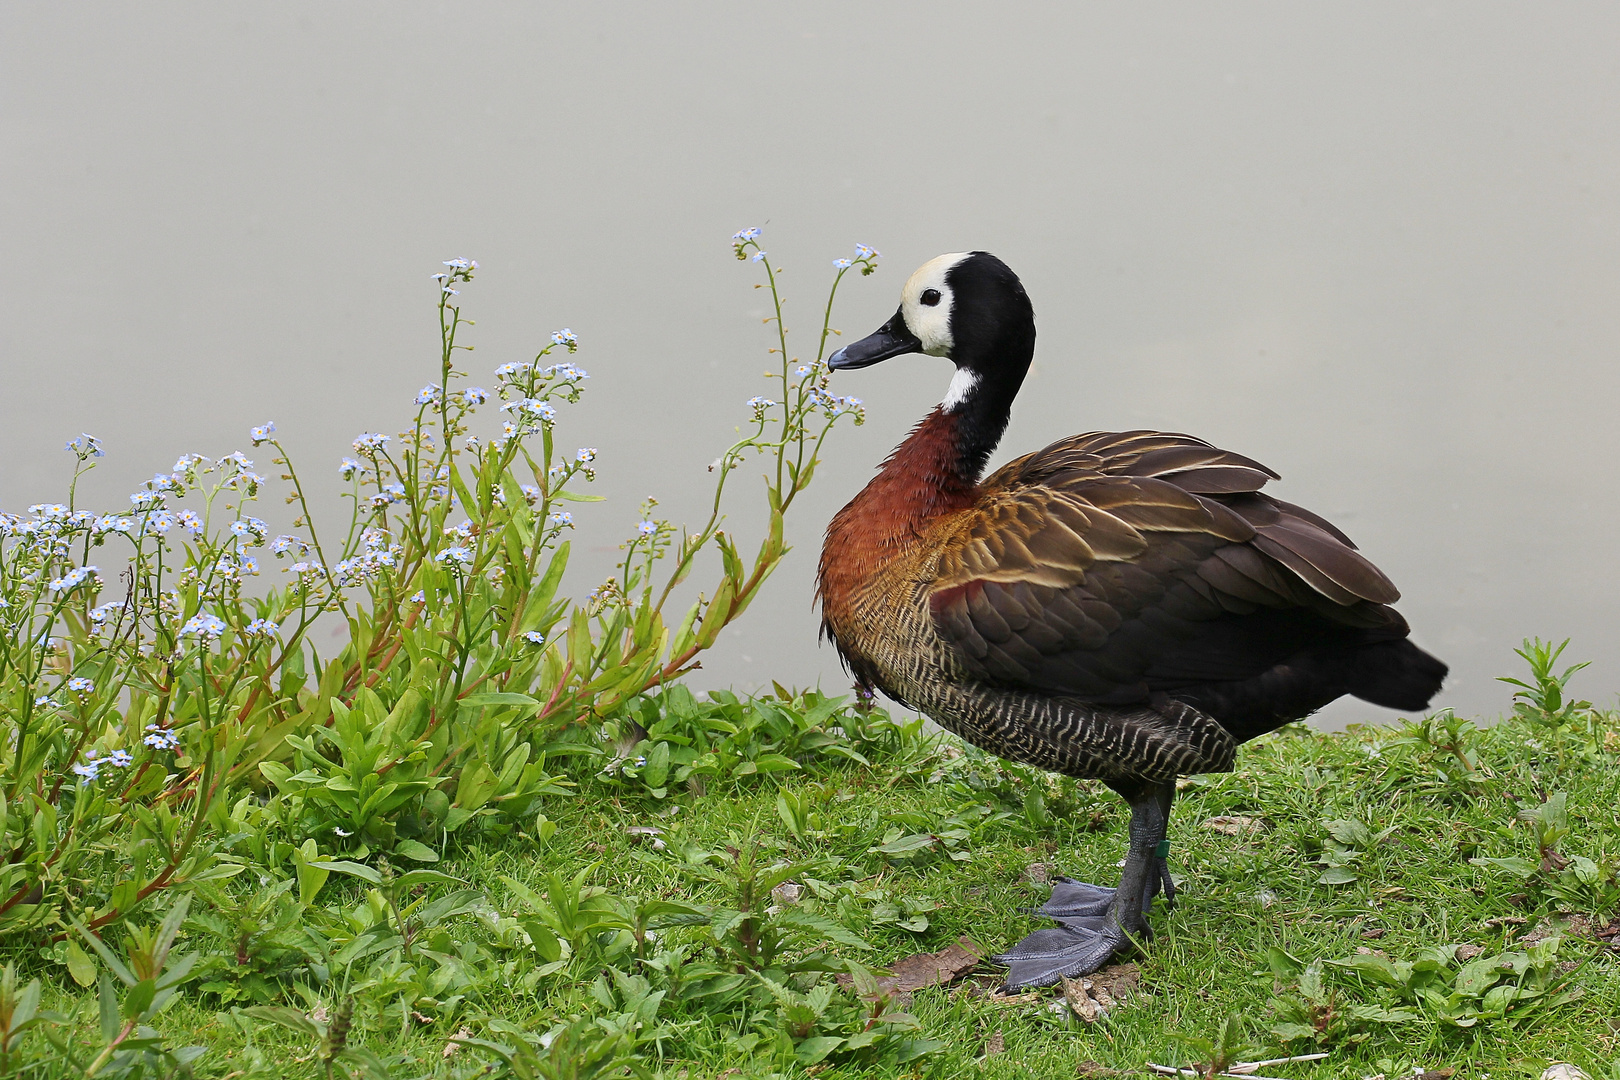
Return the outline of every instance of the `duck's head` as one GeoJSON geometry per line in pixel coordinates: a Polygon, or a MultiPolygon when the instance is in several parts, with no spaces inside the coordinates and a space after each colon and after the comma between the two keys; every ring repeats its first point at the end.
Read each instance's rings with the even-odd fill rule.
{"type": "Polygon", "coordinates": [[[897,313],[876,332],[836,351],[827,361],[833,370],[862,368],[896,356],[917,352],[951,359],[957,368],[942,408],[948,412],[966,409],[970,400],[1004,411],[1023,381],[1033,355],[1035,332],[1032,305],[1017,275],[999,259],[984,251],[943,254],[924,264],[906,281],[897,313]]]}

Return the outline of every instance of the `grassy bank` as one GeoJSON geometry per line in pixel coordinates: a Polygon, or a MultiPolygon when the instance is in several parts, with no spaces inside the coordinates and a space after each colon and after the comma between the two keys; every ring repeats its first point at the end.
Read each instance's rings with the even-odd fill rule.
{"type": "MultiPolygon", "coordinates": [[[[1102,981],[1122,998],[1097,1022],[1080,1019],[1059,991],[1003,999],[988,966],[904,997],[859,1001],[867,970],[964,940],[990,952],[1027,932],[1052,872],[1108,882],[1122,853],[1125,807],[1103,787],[1021,771],[878,716],[863,719],[817,699],[706,706],[677,693],[676,708],[639,714],[652,736],[575,759],[573,793],[550,797],[529,827],[451,840],[438,863],[388,869],[341,861],[291,871],[280,881],[262,865],[197,895],[171,954],[197,958],[170,1005],[149,1022],[163,1046],[207,1048],[185,1067],[202,1076],[388,1076],[547,1075],[615,1075],[623,1063],[666,1076],[869,1075],[1063,1077],[1173,1063],[1328,1052],[1326,1061],[1261,1069],[1273,1076],[1358,1077],[1456,1068],[1458,1076],[1533,1076],[1553,1059],[1619,1077],[1620,940],[1602,936],[1620,901],[1615,849],[1620,846],[1620,740],[1612,715],[1556,726],[1513,716],[1483,732],[1449,718],[1329,736],[1294,727],[1244,749],[1236,772],[1186,782],[1170,828],[1181,903],[1152,917],[1157,937],[1135,968],[1102,981]],[[1233,1016],[1237,1046],[1212,1045],[1233,1016]]],[[[22,1076],[76,1075],[51,1042],[88,1054],[104,1043],[96,977],[122,993],[105,959],[67,943],[6,950],[23,983],[37,975],[53,1022],[20,1036],[12,1067],[22,1076]]],[[[150,1064],[171,1070],[185,1052],[150,1064]]]]}

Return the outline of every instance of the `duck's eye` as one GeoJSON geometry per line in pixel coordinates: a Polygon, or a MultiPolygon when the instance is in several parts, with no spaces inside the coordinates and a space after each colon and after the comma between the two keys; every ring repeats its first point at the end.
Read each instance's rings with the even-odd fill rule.
{"type": "Polygon", "coordinates": [[[920,297],[920,302],[926,306],[937,306],[940,302],[941,298],[941,294],[938,290],[930,288],[923,291],[920,297]]]}

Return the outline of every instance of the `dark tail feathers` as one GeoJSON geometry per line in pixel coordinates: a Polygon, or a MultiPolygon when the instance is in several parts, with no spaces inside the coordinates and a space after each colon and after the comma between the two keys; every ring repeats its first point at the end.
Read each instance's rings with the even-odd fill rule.
{"type": "Polygon", "coordinates": [[[1361,699],[1380,706],[1410,711],[1424,710],[1439,690],[1449,669],[1445,663],[1406,640],[1373,643],[1358,649],[1348,671],[1349,692],[1361,699]]]}

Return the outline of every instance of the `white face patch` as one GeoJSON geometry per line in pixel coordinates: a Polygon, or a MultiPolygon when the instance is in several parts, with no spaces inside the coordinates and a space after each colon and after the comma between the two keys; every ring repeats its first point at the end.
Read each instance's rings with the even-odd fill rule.
{"type": "Polygon", "coordinates": [[[975,388],[979,385],[980,377],[976,372],[966,368],[957,368],[953,376],[946,395],[941,404],[941,408],[946,412],[953,412],[965,402],[975,388]]]}
{"type": "Polygon", "coordinates": [[[954,344],[950,328],[950,318],[953,301],[952,293],[946,282],[947,272],[970,255],[966,251],[938,256],[926,263],[910,276],[903,288],[901,310],[908,329],[920,340],[925,354],[935,356],[949,356],[954,344]],[[933,300],[932,292],[939,294],[935,304],[924,304],[924,295],[933,300]]]}

